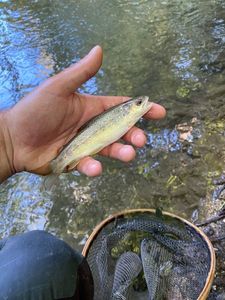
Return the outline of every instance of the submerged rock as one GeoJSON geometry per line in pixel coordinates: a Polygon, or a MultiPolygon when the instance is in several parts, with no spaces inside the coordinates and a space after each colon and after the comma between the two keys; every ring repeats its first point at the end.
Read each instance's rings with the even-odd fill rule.
{"type": "Polygon", "coordinates": [[[212,183],[208,189],[206,197],[201,199],[198,211],[199,211],[199,219],[197,223],[206,223],[201,228],[209,238],[212,242],[215,249],[216,255],[216,273],[211,293],[209,299],[225,299],[225,288],[224,284],[225,280],[225,224],[225,183],[222,184],[222,180],[224,177],[224,173],[220,178],[214,179],[213,178],[212,183]],[[219,181],[219,187],[217,184],[219,181]]]}

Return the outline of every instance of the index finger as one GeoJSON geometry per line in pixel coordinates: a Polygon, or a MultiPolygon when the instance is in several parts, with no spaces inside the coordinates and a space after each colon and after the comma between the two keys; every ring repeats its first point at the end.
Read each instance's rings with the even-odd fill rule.
{"type": "Polygon", "coordinates": [[[144,118],[155,120],[160,119],[165,117],[166,113],[166,111],[164,107],[156,103],[153,103],[152,107],[151,108],[144,116],[144,118]]]}

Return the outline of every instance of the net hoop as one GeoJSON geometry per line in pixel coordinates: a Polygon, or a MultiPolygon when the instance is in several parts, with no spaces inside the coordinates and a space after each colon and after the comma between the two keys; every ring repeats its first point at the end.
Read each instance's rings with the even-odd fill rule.
{"type": "MultiPolygon", "coordinates": [[[[185,223],[189,226],[193,228],[202,238],[206,243],[208,247],[208,249],[210,253],[210,268],[206,281],[205,285],[202,291],[197,300],[206,300],[209,294],[213,281],[215,273],[216,258],[214,249],[209,239],[204,232],[195,225],[183,218],[176,215],[175,214],[163,211],[162,214],[179,220],[185,223]]],[[[111,215],[105,219],[96,226],[86,242],[82,251],[82,255],[86,257],[93,242],[99,233],[103,228],[106,224],[110,223],[116,218],[125,216],[137,213],[148,213],[153,214],[155,213],[155,209],[131,209],[129,210],[125,210],[111,215]]]]}

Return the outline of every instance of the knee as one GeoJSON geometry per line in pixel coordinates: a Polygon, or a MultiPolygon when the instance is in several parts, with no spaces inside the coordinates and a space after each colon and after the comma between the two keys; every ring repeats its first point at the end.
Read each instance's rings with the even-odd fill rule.
{"type": "Polygon", "coordinates": [[[16,236],[14,236],[2,241],[0,245],[0,299],[7,299],[11,300],[22,299],[26,300],[41,299],[39,295],[45,295],[43,299],[60,299],[72,297],[75,293],[78,276],[77,271],[83,260],[82,256],[76,252],[67,244],[61,240],[46,232],[37,230],[16,236]]]}

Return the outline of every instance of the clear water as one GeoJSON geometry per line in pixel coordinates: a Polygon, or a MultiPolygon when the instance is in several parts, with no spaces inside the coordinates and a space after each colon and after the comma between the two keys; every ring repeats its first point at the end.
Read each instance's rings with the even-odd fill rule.
{"type": "Polygon", "coordinates": [[[80,59],[96,44],[100,44],[104,51],[104,61],[100,72],[79,90],[94,94],[128,95],[132,96],[147,94],[156,102],[163,104],[168,110],[167,118],[163,121],[151,122],[142,121],[139,125],[144,128],[148,137],[148,144],[138,152],[137,158],[134,162],[127,164],[101,158],[104,165],[104,172],[101,177],[87,178],[77,173],[61,175],[60,184],[52,194],[42,190],[43,178],[30,174],[17,174],[0,186],[0,237],[35,229],[45,229],[59,236],[75,247],[81,250],[88,235],[101,220],[112,213],[125,209],[145,207],[153,208],[158,206],[190,219],[194,210],[198,209],[200,199],[205,197],[213,178],[220,175],[224,168],[225,154],[224,147],[225,139],[224,130],[225,100],[225,2],[221,0],[155,0],[129,1],[79,0],[58,1],[60,0],[21,1],[0,1],[0,109],[11,107],[42,81],[80,59]],[[179,141],[181,131],[177,125],[185,122],[194,128],[187,141],[179,141]]]}

